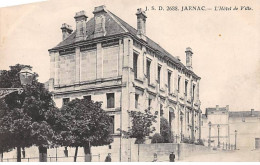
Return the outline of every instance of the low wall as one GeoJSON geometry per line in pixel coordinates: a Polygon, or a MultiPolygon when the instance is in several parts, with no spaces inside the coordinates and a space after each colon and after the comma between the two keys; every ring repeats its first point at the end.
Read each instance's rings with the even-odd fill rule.
{"type": "Polygon", "coordinates": [[[207,147],[199,145],[190,144],[182,143],[177,144],[175,143],[158,143],[156,144],[134,144],[131,148],[131,161],[136,162],[142,162],[153,161],[155,152],[157,155],[157,160],[160,161],[169,161],[169,154],[173,151],[176,157],[176,160],[182,160],[191,155],[199,155],[203,153],[211,151],[207,147]]]}
{"type": "MultiPolygon", "coordinates": [[[[115,139],[111,146],[106,146],[92,147],[91,150],[93,155],[91,160],[94,162],[104,162],[105,158],[109,152],[111,153],[112,161],[115,162],[121,162],[119,161],[125,162],[129,161],[134,162],[150,162],[154,160],[154,153],[157,153],[157,161],[169,161],[169,153],[174,152],[176,156],[176,161],[181,160],[185,160],[185,158],[190,156],[199,155],[210,151],[207,147],[199,145],[180,143],[179,144],[173,143],[168,143],[146,144],[134,144],[135,140],[127,141],[128,140],[122,141],[122,148],[120,148],[120,143],[119,139],[115,139]],[[121,154],[121,160],[119,159],[121,154]],[[131,152],[129,153],[129,149],[131,152]]],[[[73,162],[73,158],[75,150],[75,148],[68,147],[68,157],[64,157],[64,147],[56,148],[52,148],[48,149],[48,157],[47,162],[73,162]]],[[[23,162],[39,162],[39,157],[38,148],[34,146],[25,149],[26,152],[25,159],[22,159],[23,162]]],[[[4,153],[4,157],[5,161],[16,161],[16,150],[6,153],[4,153]],[[8,158],[8,160],[5,159],[8,158]]],[[[78,155],[77,162],[84,162],[84,152],[81,146],[78,151],[78,155]]]]}

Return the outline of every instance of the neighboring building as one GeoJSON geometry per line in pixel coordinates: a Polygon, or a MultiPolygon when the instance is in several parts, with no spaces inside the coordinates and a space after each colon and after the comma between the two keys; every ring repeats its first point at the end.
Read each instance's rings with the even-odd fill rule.
{"type": "Polygon", "coordinates": [[[257,148],[258,139],[260,138],[260,111],[254,111],[253,109],[250,111],[229,111],[229,106],[223,107],[220,108],[217,104],[216,108],[206,108],[206,112],[202,116],[202,121],[201,125],[202,133],[202,138],[205,144],[208,145],[209,137],[209,122],[211,122],[211,136],[210,134],[211,141],[211,147],[218,147],[218,128],[219,132],[220,148],[226,149],[226,147],[230,148],[229,145],[230,144],[234,150],[236,145],[236,149],[249,149],[251,150],[257,148]],[[219,124],[219,129],[218,127],[219,124]]]}
{"type": "Polygon", "coordinates": [[[229,138],[229,120],[228,116],[229,110],[229,108],[228,104],[226,107],[219,107],[219,105],[218,105],[214,108],[206,108],[205,116],[203,113],[202,118],[202,140],[203,138],[205,144],[208,145],[209,136],[210,136],[211,142],[211,146],[213,147],[217,147],[226,148],[226,145],[230,143],[229,138]],[[209,134],[209,130],[211,129],[211,131],[209,134]],[[211,123],[209,127],[209,122],[211,123]],[[223,145],[224,143],[224,147],[223,145]]]}
{"type": "MultiPolygon", "coordinates": [[[[113,149],[120,149],[120,156],[122,161],[127,161],[126,157],[129,157],[129,151],[121,138],[117,129],[127,130],[129,126],[128,110],[144,111],[149,108],[152,112],[164,117],[168,120],[174,137],[179,141],[184,137],[192,139],[196,141],[200,138],[200,123],[201,117],[199,94],[199,89],[200,77],[192,71],[192,60],[193,52],[191,48],[185,49],[186,57],[186,67],[178,58],[171,55],[159,45],[146,36],[146,21],[147,17],[144,11],[139,8],[136,14],[137,18],[137,30],[118,17],[106,9],[105,6],[95,7],[93,12],[94,17],[89,20],[84,11],[77,12],[75,16],[76,28],[74,32],[69,25],[63,24],[61,28],[63,40],[55,47],[49,50],[50,58],[50,70],[49,89],[53,94],[55,103],[59,108],[65,103],[75,98],[83,98],[103,102],[102,107],[114,120],[113,131],[115,137],[112,146],[113,149]]],[[[156,132],[160,132],[160,117],[157,117],[156,132]]]]}
{"type": "Polygon", "coordinates": [[[237,111],[229,112],[229,116],[230,134],[230,139],[231,141],[235,141],[235,130],[237,130],[237,149],[251,149],[249,150],[256,149],[257,138],[258,140],[260,137],[260,111],[254,111],[254,109],[251,109],[251,111],[237,111]]]}

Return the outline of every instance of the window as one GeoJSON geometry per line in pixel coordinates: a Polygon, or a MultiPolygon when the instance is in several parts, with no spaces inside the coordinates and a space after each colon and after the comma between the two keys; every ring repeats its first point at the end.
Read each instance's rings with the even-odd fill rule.
{"type": "Polygon", "coordinates": [[[138,108],[138,103],[139,95],[137,94],[135,94],[135,108],[138,108]]]}
{"type": "Polygon", "coordinates": [[[164,112],[163,111],[163,106],[164,105],[160,104],[160,116],[163,116],[164,112]]]}
{"type": "Polygon", "coordinates": [[[172,72],[168,71],[168,93],[171,93],[171,73],[172,72]]]}
{"type": "Polygon", "coordinates": [[[83,27],[81,27],[80,30],[80,35],[83,35],[83,27]]]}
{"type": "Polygon", "coordinates": [[[188,81],[185,81],[185,96],[187,96],[187,91],[188,85],[188,81]]]}
{"type": "Polygon", "coordinates": [[[187,112],[187,122],[189,125],[189,119],[190,115],[189,117],[189,112],[187,112]]]}
{"type": "Polygon", "coordinates": [[[110,116],[111,123],[109,127],[110,133],[113,134],[114,134],[114,116],[110,116]]]}
{"type": "Polygon", "coordinates": [[[107,93],[107,108],[114,108],[115,107],[115,103],[113,102],[115,102],[114,97],[114,93],[107,93]]]}
{"type": "Polygon", "coordinates": [[[161,72],[160,74],[161,70],[161,66],[158,66],[158,83],[160,88],[160,84],[161,82],[160,83],[161,77],[161,72]]]}
{"type": "Polygon", "coordinates": [[[95,18],[97,19],[94,21],[96,21],[95,28],[95,32],[98,32],[102,31],[103,25],[103,18],[100,16],[95,18]]]}
{"type": "Polygon", "coordinates": [[[181,78],[182,77],[178,76],[178,92],[180,92],[180,84],[181,78]]]}
{"type": "Polygon", "coordinates": [[[194,99],[195,89],[196,85],[194,84],[193,83],[192,96],[194,99]]]}
{"type": "Polygon", "coordinates": [[[134,78],[137,78],[137,74],[138,62],[138,55],[134,53],[133,56],[133,66],[134,74],[134,78]]]}
{"type": "Polygon", "coordinates": [[[91,101],[91,95],[87,95],[89,96],[83,96],[83,99],[85,99],[89,101],[91,101]]]}
{"type": "Polygon", "coordinates": [[[146,72],[147,77],[148,81],[148,84],[150,84],[150,69],[151,61],[147,59],[146,72]]]}
{"type": "Polygon", "coordinates": [[[66,105],[70,100],[70,98],[63,98],[63,105],[66,105]]]}
{"type": "Polygon", "coordinates": [[[151,107],[152,99],[149,99],[148,102],[148,108],[150,111],[151,107]]]}

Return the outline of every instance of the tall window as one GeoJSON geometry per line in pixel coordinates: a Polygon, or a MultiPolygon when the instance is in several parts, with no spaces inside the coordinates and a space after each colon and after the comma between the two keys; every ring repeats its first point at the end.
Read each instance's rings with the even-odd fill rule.
{"type": "Polygon", "coordinates": [[[115,104],[114,93],[108,93],[106,94],[107,96],[107,108],[114,108],[115,106],[115,104]]]}
{"type": "Polygon", "coordinates": [[[135,108],[138,108],[138,103],[139,95],[137,94],[135,94],[135,108]]]}
{"type": "Polygon", "coordinates": [[[148,102],[148,109],[150,110],[151,109],[152,99],[149,99],[148,102]]]}
{"type": "Polygon", "coordinates": [[[196,85],[194,84],[193,83],[192,96],[194,99],[195,89],[196,85]]]}
{"type": "Polygon", "coordinates": [[[182,77],[178,76],[178,92],[180,92],[180,84],[181,78],[182,77]]]}
{"type": "Polygon", "coordinates": [[[110,133],[113,134],[114,134],[114,116],[110,116],[111,123],[109,127],[110,133]]]}
{"type": "Polygon", "coordinates": [[[134,78],[137,78],[137,74],[138,62],[138,55],[134,53],[133,56],[133,66],[134,74],[134,78]]]}
{"type": "Polygon", "coordinates": [[[91,95],[87,95],[89,96],[83,96],[83,99],[85,99],[89,101],[91,101],[91,95]]]}
{"type": "Polygon", "coordinates": [[[63,98],[63,105],[66,105],[70,100],[70,98],[63,98]]]}
{"type": "Polygon", "coordinates": [[[146,72],[147,77],[148,81],[148,84],[150,84],[150,69],[151,61],[147,59],[146,72]]]}
{"type": "Polygon", "coordinates": [[[188,81],[185,81],[185,96],[187,96],[187,91],[188,85],[188,81]]]}
{"type": "Polygon", "coordinates": [[[164,112],[163,111],[163,106],[164,105],[160,104],[160,116],[163,116],[164,112]]]}
{"type": "Polygon", "coordinates": [[[187,112],[187,122],[189,125],[189,119],[190,115],[189,117],[189,112],[187,112]]]}
{"type": "Polygon", "coordinates": [[[171,93],[171,73],[172,72],[168,71],[168,93],[171,93]]]}
{"type": "Polygon", "coordinates": [[[161,81],[160,83],[161,77],[161,66],[158,66],[158,83],[160,88],[160,85],[161,81]]]}

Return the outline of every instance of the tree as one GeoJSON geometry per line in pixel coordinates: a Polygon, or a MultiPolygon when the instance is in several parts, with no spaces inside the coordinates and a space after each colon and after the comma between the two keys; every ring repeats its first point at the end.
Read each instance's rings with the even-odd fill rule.
{"type": "Polygon", "coordinates": [[[91,161],[91,146],[100,146],[109,144],[112,142],[112,138],[110,132],[111,119],[107,113],[101,108],[101,103],[97,102],[89,101],[86,99],[74,99],[63,106],[60,111],[61,115],[56,123],[56,127],[60,129],[56,130],[59,135],[57,139],[57,144],[67,147],[67,146],[76,148],[75,152],[74,161],[76,162],[77,157],[78,147],[84,147],[85,157],[85,161],[91,161]]]}
{"type": "Polygon", "coordinates": [[[130,129],[128,131],[122,130],[119,129],[124,136],[132,138],[136,138],[135,144],[140,144],[144,143],[145,139],[145,137],[154,132],[155,131],[155,127],[152,127],[153,123],[157,121],[156,120],[157,116],[152,114],[150,111],[151,110],[145,110],[144,113],[139,111],[130,111],[129,113],[129,117],[130,115],[132,125],[130,129]]]}
{"type": "MultiPolygon", "coordinates": [[[[34,73],[34,78],[31,85],[22,86],[20,81],[19,74],[20,70],[26,66],[18,64],[14,66],[10,66],[10,70],[5,70],[1,72],[0,79],[0,88],[23,88],[24,92],[19,95],[15,92],[8,95],[3,99],[7,107],[3,108],[1,105],[0,109],[2,116],[0,116],[0,137],[4,137],[6,143],[1,143],[2,150],[9,150],[13,148],[17,148],[17,161],[21,161],[21,148],[28,147],[35,145],[39,146],[39,150],[39,151],[43,151],[40,148],[50,146],[54,135],[52,127],[48,122],[49,119],[47,117],[50,112],[55,109],[55,105],[52,99],[52,95],[44,88],[44,84],[37,81],[38,74],[34,73]]],[[[47,161],[46,159],[42,160],[40,155],[40,161],[47,161]]],[[[47,148],[46,151],[45,155],[47,155],[47,148]]]]}
{"type": "Polygon", "coordinates": [[[164,138],[158,133],[156,133],[152,136],[152,139],[151,143],[163,143],[164,142],[164,138]]]}
{"type": "Polygon", "coordinates": [[[173,141],[171,134],[172,134],[169,123],[164,117],[161,117],[160,124],[160,133],[163,138],[163,142],[166,143],[172,143],[173,141]]]}

